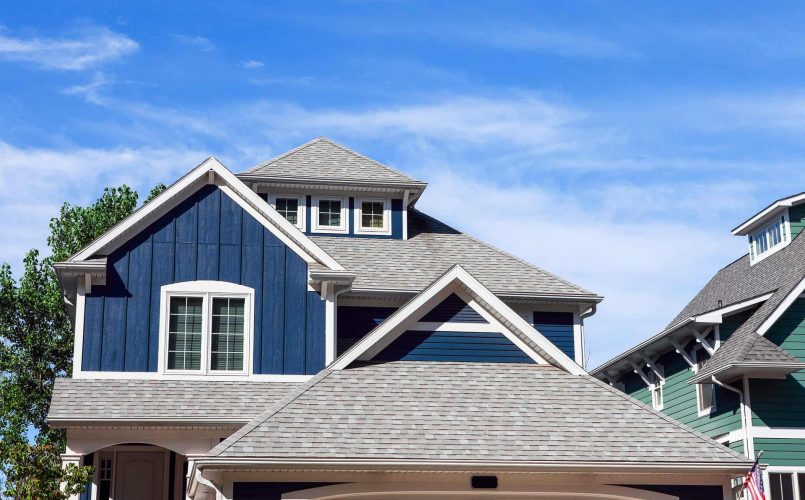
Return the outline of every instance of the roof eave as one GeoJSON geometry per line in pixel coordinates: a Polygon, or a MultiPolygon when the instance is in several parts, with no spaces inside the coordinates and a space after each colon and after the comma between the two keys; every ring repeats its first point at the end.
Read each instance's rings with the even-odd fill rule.
{"type": "Polygon", "coordinates": [[[174,427],[179,426],[208,426],[215,427],[222,426],[238,428],[248,423],[249,419],[239,418],[207,417],[185,417],[171,416],[149,417],[133,417],[129,418],[117,417],[94,417],[66,416],[52,417],[48,416],[46,421],[49,427],[59,429],[74,427],[113,426],[128,426],[145,425],[174,427]]]}
{"type": "MultiPolygon", "coordinates": [[[[604,296],[596,295],[550,294],[528,293],[498,292],[493,291],[497,297],[503,300],[523,300],[544,301],[542,300],[569,302],[598,303],[604,300],[604,296]]],[[[390,289],[353,287],[346,295],[375,295],[408,297],[418,294],[423,290],[415,289],[390,289]]]]}
{"type": "Polygon", "coordinates": [[[308,186],[331,186],[364,188],[368,187],[375,188],[385,188],[403,190],[423,191],[429,185],[425,182],[417,181],[366,181],[335,179],[300,177],[270,176],[258,174],[247,174],[244,173],[235,175],[240,179],[245,182],[294,184],[298,184],[308,186]]]}
{"type": "Polygon", "coordinates": [[[788,375],[799,371],[805,369],[805,363],[798,362],[780,363],[748,362],[743,362],[739,363],[731,363],[720,368],[712,372],[705,372],[691,377],[688,381],[689,384],[694,384],[707,383],[711,381],[712,377],[716,377],[719,382],[725,383],[733,381],[741,377],[746,376],[750,378],[773,379],[785,378],[788,375]]]}
{"type": "Polygon", "coordinates": [[[776,200],[750,218],[731,230],[732,234],[738,236],[744,236],[749,234],[756,226],[760,225],[773,215],[796,204],[805,201],[805,192],[776,200]]]}

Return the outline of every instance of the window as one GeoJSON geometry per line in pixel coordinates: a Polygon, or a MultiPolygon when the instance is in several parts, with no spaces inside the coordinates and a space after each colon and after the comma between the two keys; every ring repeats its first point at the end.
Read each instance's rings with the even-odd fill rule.
{"type": "Polygon", "coordinates": [[[749,236],[750,257],[753,262],[760,260],[780,249],[790,240],[790,236],[787,213],[782,215],[761,230],[749,236]]]}
{"type": "Polygon", "coordinates": [[[650,389],[652,398],[652,407],[656,410],[662,410],[664,406],[663,393],[663,389],[664,381],[659,380],[654,382],[650,389]]]}
{"type": "Polygon", "coordinates": [[[295,225],[299,224],[299,198],[285,198],[277,197],[276,199],[275,206],[276,210],[291,223],[295,225]]]}
{"type": "Polygon", "coordinates": [[[313,229],[320,232],[329,233],[347,233],[347,212],[345,200],[342,198],[322,197],[316,199],[314,204],[313,223],[313,229]]]}
{"type": "Polygon", "coordinates": [[[389,204],[389,200],[381,199],[357,199],[356,214],[357,226],[356,233],[371,234],[391,234],[389,219],[390,217],[389,204]]]}
{"type": "Polygon", "coordinates": [[[162,343],[165,354],[161,354],[161,365],[165,372],[191,374],[248,374],[251,317],[253,290],[237,284],[212,281],[197,281],[162,286],[162,299],[166,309],[161,321],[162,343]]]}
{"type": "Polygon", "coordinates": [[[805,473],[801,473],[769,472],[769,483],[768,488],[770,500],[794,500],[801,498],[801,494],[805,492],[805,473]]]}
{"type": "MultiPolygon", "coordinates": [[[[697,408],[699,416],[703,416],[708,415],[715,410],[716,403],[715,398],[715,386],[711,383],[701,383],[696,385],[697,397],[697,408]]],[[[706,361],[704,358],[704,350],[700,348],[696,352],[697,359],[696,368],[697,373],[704,365],[706,361]]]]}
{"type": "Polygon", "coordinates": [[[104,453],[100,455],[100,461],[97,474],[98,474],[98,500],[109,500],[111,496],[112,473],[113,455],[108,453],[104,453]]]}

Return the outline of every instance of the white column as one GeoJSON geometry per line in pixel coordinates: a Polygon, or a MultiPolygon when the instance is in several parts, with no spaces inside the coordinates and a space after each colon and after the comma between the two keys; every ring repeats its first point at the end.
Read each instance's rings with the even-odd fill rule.
{"type": "Polygon", "coordinates": [[[337,350],[336,335],[336,331],[337,311],[335,299],[336,295],[335,290],[335,285],[325,287],[323,283],[322,288],[323,299],[327,302],[325,302],[325,366],[329,366],[335,359],[337,350]]]}
{"type": "MultiPolygon", "coordinates": [[[[66,469],[70,463],[80,467],[82,455],[74,453],[65,453],[61,455],[62,467],[66,469]]],[[[79,500],[79,494],[75,494],[68,496],[69,500],[79,500]]],[[[63,490],[67,486],[63,483],[61,484],[63,490]]]]}

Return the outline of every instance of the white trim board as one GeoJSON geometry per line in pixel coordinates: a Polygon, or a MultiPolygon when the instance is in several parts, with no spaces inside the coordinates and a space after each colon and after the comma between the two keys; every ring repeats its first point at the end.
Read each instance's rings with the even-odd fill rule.
{"type": "Polygon", "coordinates": [[[778,200],[774,202],[735,228],[730,232],[734,235],[746,236],[757,225],[774,215],[778,210],[790,207],[799,203],[805,200],[805,193],[802,193],[778,200]]]}
{"type": "Polygon", "coordinates": [[[356,360],[370,359],[403,332],[416,323],[424,313],[434,307],[452,293],[459,292],[463,296],[472,295],[470,305],[492,324],[499,324],[503,333],[535,360],[544,364],[552,364],[578,376],[587,372],[536,330],[525,320],[459,265],[455,265],[394,313],[371,332],[355,344],[332,364],[331,369],[341,370],[347,367],[356,360]],[[537,346],[536,350],[526,344],[522,334],[537,346]]]}
{"type": "Polygon", "coordinates": [[[757,333],[763,336],[785,312],[799,297],[805,290],[805,276],[786,296],[782,302],[777,307],[763,322],[757,329],[757,333]]]}

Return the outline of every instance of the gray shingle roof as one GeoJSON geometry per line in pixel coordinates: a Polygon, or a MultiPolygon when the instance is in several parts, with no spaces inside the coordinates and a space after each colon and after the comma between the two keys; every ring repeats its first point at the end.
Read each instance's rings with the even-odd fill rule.
{"type": "Polygon", "coordinates": [[[266,407],[273,404],[299,384],[294,382],[223,381],[143,380],[82,379],[58,378],[55,383],[48,419],[52,422],[63,421],[133,421],[232,422],[247,422],[266,407]]]}
{"type": "Polygon", "coordinates": [[[500,295],[576,296],[587,299],[601,299],[597,295],[456,230],[412,208],[409,212],[409,240],[369,238],[350,238],[327,236],[312,236],[311,239],[348,270],[358,274],[352,285],[354,290],[375,289],[394,291],[419,292],[454,265],[458,263],[494,293],[500,295]]]}
{"type": "Polygon", "coordinates": [[[332,459],[476,460],[629,462],[742,463],[747,459],[589,376],[575,376],[557,368],[538,365],[485,363],[411,362],[403,361],[368,365],[337,371],[323,372],[212,450],[209,455],[223,458],[332,459]]]}
{"type": "Polygon", "coordinates": [[[326,138],[319,137],[290,151],[247,170],[238,175],[251,178],[260,177],[269,180],[310,181],[325,182],[329,181],[380,184],[420,184],[424,187],[424,183],[334,142],[326,138]]]}

